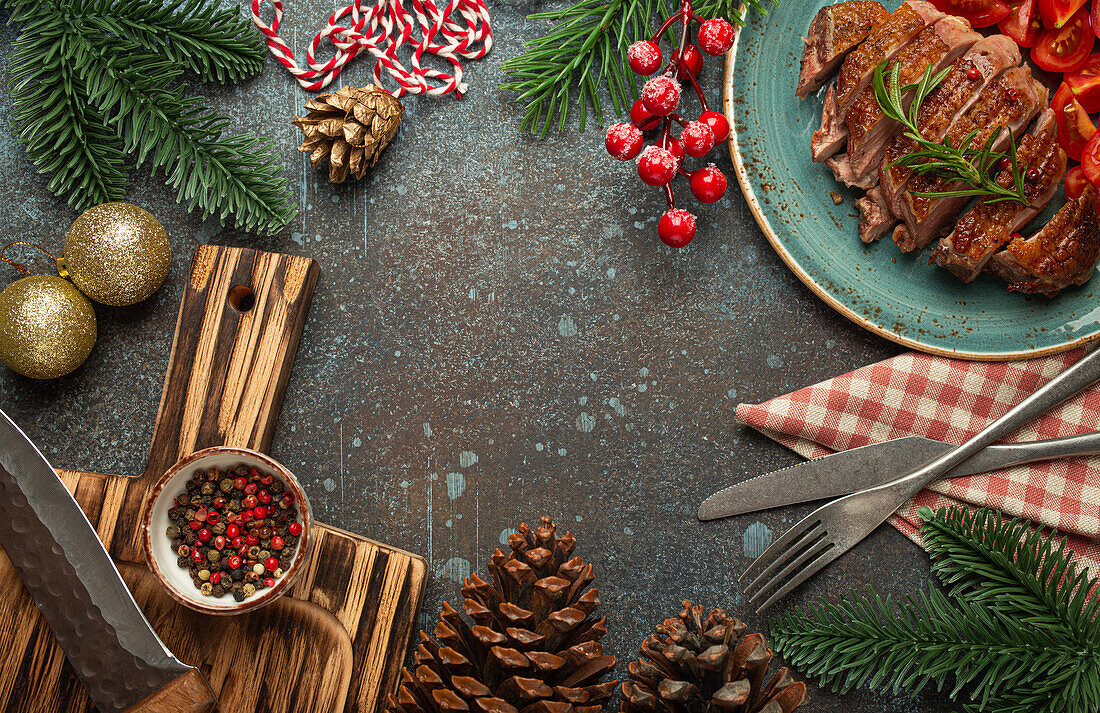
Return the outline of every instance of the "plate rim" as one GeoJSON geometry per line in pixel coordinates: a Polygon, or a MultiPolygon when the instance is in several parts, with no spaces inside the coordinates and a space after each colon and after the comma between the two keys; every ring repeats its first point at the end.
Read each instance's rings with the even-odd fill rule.
{"type": "MultiPolygon", "coordinates": [[[[932,355],[976,361],[1006,361],[1037,358],[1057,354],[1100,339],[1100,330],[1093,334],[1083,336],[1062,344],[1018,351],[988,352],[962,350],[939,347],[917,339],[899,334],[862,316],[840,301],[814,279],[782,243],[760,205],[744,166],[737,137],[737,126],[733,110],[733,73],[743,25],[736,27],[734,43],[726,54],[723,76],[723,111],[730,128],[727,144],[741,191],[758,226],[771,246],[795,276],[819,298],[838,313],[867,330],[892,342],[932,355]]],[[[742,3],[740,11],[743,17],[747,7],[742,3]]]]}

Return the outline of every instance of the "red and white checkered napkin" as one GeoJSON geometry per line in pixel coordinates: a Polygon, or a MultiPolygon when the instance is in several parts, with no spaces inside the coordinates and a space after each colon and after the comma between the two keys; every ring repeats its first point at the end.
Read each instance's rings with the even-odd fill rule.
{"type": "MultiPolygon", "coordinates": [[[[1028,361],[997,363],[964,361],[910,352],[756,405],[740,404],[737,409],[737,419],[808,458],[913,434],[961,444],[1083,355],[1082,348],[1067,353],[1028,361]]],[[[908,537],[919,543],[917,508],[925,504],[935,508],[963,503],[990,507],[1054,527],[1068,536],[1081,564],[1100,574],[1100,456],[1044,462],[937,482],[900,508],[890,521],[908,537]]],[[[1100,386],[1094,386],[1017,430],[1006,441],[1027,441],[1073,435],[1100,430],[1100,386]]]]}

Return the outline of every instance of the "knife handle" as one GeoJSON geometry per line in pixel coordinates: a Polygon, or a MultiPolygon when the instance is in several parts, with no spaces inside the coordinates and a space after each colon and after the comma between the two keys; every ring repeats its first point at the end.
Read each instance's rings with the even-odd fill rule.
{"type": "Polygon", "coordinates": [[[1065,458],[1100,455],[1100,432],[1089,433],[1046,440],[999,444],[990,446],[968,459],[950,473],[949,477],[977,474],[1028,463],[1065,458]]]}
{"type": "Polygon", "coordinates": [[[1070,398],[1100,379],[1100,348],[1093,348],[1072,365],[1063,371],[967,441],[909,474],[886,485],[880,486],[872,490],[892,491],[905,496],[898,499],[899,505],[930,483],[994,442],[1001,439],[1054,406],[1070,398]]]}
{"type": "Polygon", "coordinates": [[[126,710],[125,713],[211,713],[217,704],[217,698],[202,674],[196,669],[191,669],[155,693],[126,710]]]}

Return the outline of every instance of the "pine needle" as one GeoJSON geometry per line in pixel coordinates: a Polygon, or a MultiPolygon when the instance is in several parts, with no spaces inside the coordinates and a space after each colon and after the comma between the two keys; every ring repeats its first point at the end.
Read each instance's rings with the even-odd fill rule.
{"type": "MultiPolygon", "coordinates": [[[[529,15],[527,20],[555,22],[548,33],[525,43],[523,54],[503,62],[502,68],[509,78],[499,84],[501,89],[513,91],[526,107],[520,129],[544,138],[556,122],[558,132],[564,130],[572,108],[580,110],[579,129],[584,132],[589,108],[600,126],[604,123],[605,98],[610,101],[615,115],[624,115],[638,95],[637,81],[627,62],[627,50],[633,42],[650,37],[671,6],[667,0],[581,0],[568,8],[529,15]]],[[[704,17],[722,17],[742,25],[741,0],[704,0],[692,8],[704,17]]],[[[779,0],[748,0],[745,4],[766,15],[768,2],[778,5],[779,0]]]]}
{"type": "Polygon", "coordinates": [[[148,0],[89,0],[83,4],[82,21],[90,29],[123,37],[131,37],[144,47],[158,51],[166,58],[182,65],[205,81],[234,82],[261,72],[265,57],[265,49],[259,35],[254,30],[250,21],[243,17],[236,8],[228,8],[213,0],[173,0],[167,3],[148,0]]]}
{"type": "Polygon", "coordinates": [[[187,70],[206,80],[235,81],[260,70],[264,58],[262,44],[237,9],[222,8],[218,0],[53,0],[0,0],[11,12],[9,22],[21,26],[12,54],[13,127],[39,172],[52,174],[47,188],[78,210],[107,201],[124,199],[129,183],[124,156],[134,153],[136,164],[164,170],[168,184],[177,190],[177,200],[244,230],[274,232],[283,228],[297,213],[270,140],[252,135],[222,136],[229,120],[209,110],[197,99],[184,96],[181,78],[187,70]]]}
{"type": "Polygon", "coordinates": [[[89,102],[84,86],[64,59],[66,39],[62,21],[47,17],[15,39],[10,60],[12,68],[12,124],[18,141],[26,146],[27,156],[41,173],[52,174],[47,187],[50,192],[63,198],[76,210],[82,211],[96,204],[124,199],[129,180],[121,141],[105,124],[103,116],[89,102]],[[55,44],[54,51],[43,53],[41,47],[55,44]]]}
{"type": "Polygon", "coordinates": [[[835,603],[824,602],[781,616],[771,629],[776,648],[792,663],[839,691],[857,688],[918,692],[931,683],[972,712],[1009,713],[1094,713],[1100,706],[1100,638],[1096,616],[1100,603],[1096,581],[1069,564],[1071,553],[1049,535],[1021,520],[1005,520],[998,512],[922,509],[923,535],[934,560],[934,570],[955,600],[935,590],[898,606],[872,592],[835,603]]]}
{"type": "Polygon", "coordinates": [[[118,39],[93,40],[83,35],[73,42],[80,45],[79,66],[84,67],[90,101],[111,118],[129,153],[135,153],[138,166],[150,161],[154,170],[164,168],[168,184],[178,190],[177,202],[187,201],[189,211],[199,207],[204,218],[216,213],[223,221],[231,217],[242,230],[274,231],[286,225],[296,212],[292,206],[285,203],[286,179],[281,177],[269,139],[246,135],[227,137],[221,136],[229,120],[210,111],[196,99],[183,96],[182,87],[163,89],[174,81],[181,71],[174,62],[146,52],[134,43],[118,39]],[[127,56],[125,64],[110,61],[112,57],[127,56]]]}

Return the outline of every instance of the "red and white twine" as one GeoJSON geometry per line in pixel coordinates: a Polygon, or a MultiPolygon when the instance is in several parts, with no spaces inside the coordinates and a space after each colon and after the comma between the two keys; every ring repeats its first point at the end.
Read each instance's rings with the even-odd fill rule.
{"type": "Polygon", "coordinates": [[[252,21],[265,37],[271,53],[308,91],[322,90],[337,77],[347,63],[364,49],[375,57],[374,79],[381,87],[383,71],[399,86],[391,91],[397,98],[407,93],[440,96],[453,92],[460,97],[468,88],[462,80],[462,59],[478,59],[484,57],[492,47],[490,19],[484,0],[449,0],[441,9],[431,0],[380,0],[375,4],[364,7],[360,0],[337,10],[329,17],[325,28],[316,34],[306,52],[306,69],[298,65],[290,49],[278,34],[283,8],[283,0],[251,0],[252,21]],[[434,55],[450,62],[452,73],[420,65],[425,54],[434,55]],[[318,48],[325,38],[335,47],[335,55],[323,63],[315,59],[318,48]],[[274,6],[274,18],[269,26],[260,19],[260,7],[268,1],[274,6]],[[397,51],[407,45],[413,48],[408,68],[397,56],[397,51]]]}

